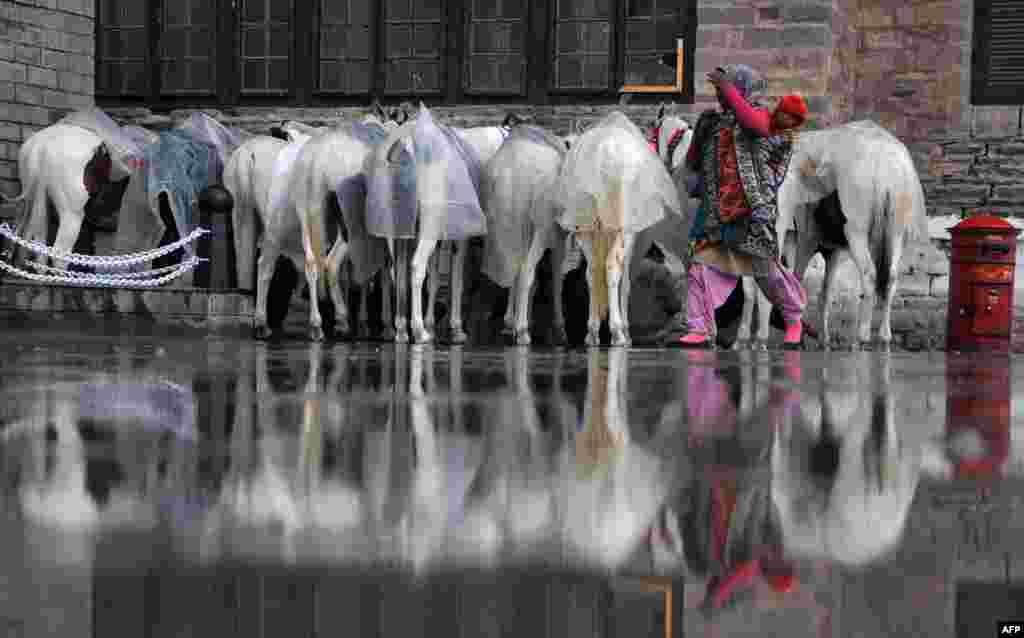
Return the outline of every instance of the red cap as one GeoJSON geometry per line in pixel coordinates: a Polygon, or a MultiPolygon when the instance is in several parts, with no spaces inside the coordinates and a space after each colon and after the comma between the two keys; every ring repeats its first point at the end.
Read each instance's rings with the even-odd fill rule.
{"type": "Polygon", "coordinates": [[[788,114],[798,118],[802,121],[806,116],[808,111],[806,103],[800,95],[796,94],[790,94],[782,97],[778,103],[777,110],[788,114]]]}

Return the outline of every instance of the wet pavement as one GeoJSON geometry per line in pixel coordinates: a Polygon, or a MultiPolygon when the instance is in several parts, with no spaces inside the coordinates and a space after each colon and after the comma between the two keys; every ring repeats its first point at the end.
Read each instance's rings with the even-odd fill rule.
{"type": "Polygon", "coordinates": [[[0,336],[0,486],[1,634],[30,636],[153,635],[553,636],[782,635],[794,636],[987,635],[997,617],[1024,618],[1015,582],[1024,581],[1024,458],[1016,431],[1021,365],[1010,357],[864,353],[483,349],[354,344],[114,338],[26,331],[0,336]]]}

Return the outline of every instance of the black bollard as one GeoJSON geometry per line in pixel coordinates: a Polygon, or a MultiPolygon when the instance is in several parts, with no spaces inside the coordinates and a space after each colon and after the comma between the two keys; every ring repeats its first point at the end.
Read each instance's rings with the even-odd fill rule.
{"type": "Polygon", "coordinates": [[[233,199],[230,193],[221,185],[215,184],[202,191],[197,197],[200,216],[200,226],[211,231],[198,239],[197,256],[210,260],[197,265],[194,279],[196,287],[211,289],[234,289],[238,287],[237,281],[231,215],[233,199]]]}

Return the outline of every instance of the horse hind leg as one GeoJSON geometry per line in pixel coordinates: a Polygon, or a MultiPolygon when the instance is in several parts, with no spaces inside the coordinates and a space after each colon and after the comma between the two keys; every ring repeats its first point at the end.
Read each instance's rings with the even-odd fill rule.
{"type": "Polygon", "coordinates": [[[424,322],[423,301],[423,287],[427,273],[427,268],[430,258],[433,254],[438,243],[437,239],[431,239],[420,237],[417,241],[416,248],[411,261],[411,312],[410,322],[414,341],[418,344],[427,344],[433,342],[434,336],[426,327],[424,322]]]}
{"type": "Polygon", "coordinates": [[[880,318],[878,330],[878,341],[881,349],[887,351],[891,348],[892,337],[891,318],[891,312],[895,294],[898,287],[898,279],[900,271],[900,264],[904,250],[904,234],[902,228],[889,228],[890,236],[885,238],[881,247],[884,257],[879,260],[879,268],[877,290],[877,301],[880,306],[879,310],[880,318]]]}
{"type": "Polygon", "coordinates": [[[585,275],[588,287],[590,299],[585,344],[590,347],[600,346],[600,335],[601,317],[597,306],[594,282],[595,282],[594,252],[591,239],[580,237],[578,241],[581,251],[586,262],[585,275]]]}
{"type": "MultiPolygon", "coordinates": [[[[348,265],[345,258],[348,253],[349,245],[342,237],[340,232],[326,259],[324,275],[327,281],[327,286],[335,311],[335,330],[338,335],[348,335],[350,328],[350,324],[348,306],[339,281],[343,264],[348,265]]],[[[351,276],[346,278],[351,282],[351,276]]]]}
{"type": "Polygon", "coordinates": [[[543,257],[545,249],[545,238],[542,233],[537,232],[533,235],[524,266],[517,275],[514,288],[510,291],[510,302],[515,298],[515,314],[514,337],[516,345],[530,345],[532,341],[529,328],[530,310],[530,303],[538,265],[543,257]]]}
{"type": "Polygon", "coordinates": [[[831,333],[831,312],[836,286],[836,280],[845,252],[841,249],[834,249],[825,259],[825,274],[819,298],[819,313],[821,325],[822,344],[823,350],[830,351],[832,346],[829,337],[831,333]]]}
{"type": "Polygon", "coordinates": [[[771,325],[770,320],[773,306],[759,286],[754,286],[756,290],[757,302],[757,331],[752,340],[752,349],[760,351],[765,351],[771,334],[771,325]]]}
{"type": "Polygon", "coordinates": [[[409,339],[408,327],[409,319],[409,305],[412,300],[409,282],[409,256],[410,240],[402,238],[392,239],[392,248],[394,277],[396,292],[396,300],[394,320],[394,343],[408,343],[409,339]]]}
{"type": "Polygon", "coordinates": [[[257,264],[256,301],[254,324],[255,335],[257,339],[267,339],[272,335],[268,324],[267,315],[267,306],[270,286],[272,282],[276,264],[281,252],[267,242],[263,242],[257,264]]]}
{"type": "Polygon", "coordinates": [[[434,251],[428,260],[427,275],[427,296],[426,307],[424,311],[424,325],[429,332],[433,333],[435,329],[437,300],[441,281],[441,266],[447,247],[446,242],[438,242],[434,251]]]}
{"type": "MultiPolygon", "coordinates": [[[[80,193],[69,194],[59,189],[52,193],[54,206],[58,214],[58,229],[55,241],[52,248],[53,252],[58,255],[70,254],[78,240],[84,218],[85,206],[88,200],[88,196],[83,187],[80,193]]],[[[61,259],[53,259],[53,265],[58,268],[68,269],[68,261],[61,259]]],[[[43,203],[44,208],[46,204],[45,197],[43,203]]],[[[46,220],[45,213],[42,218],[46,220]]]]}
{"type": "Polygon", "coordinates": [[[563,302],[563,290],[564,278],[562,270],[566,255],[566,245],[568,237],[562,237],[557,228],[553,227],[550,232],[551,236],[550,242],[551,254],[552,292],[553,297],[554,321],[552,338],[555,345],[562,345],[567,343],[563,302]]]}
{"type": "Polygon", "coordinates": [[[452,255],[450,281],[450,306],[449,310],[450,332],[450,339],[453,344],[463,344],[469,339],[463,329],[462,312],[462,305],[465,280],[465,266],[469,244],[467,240],[452,243],[452,255]]]}
{"type": "Polygon", "coordinates": [[[849,233],[847,238],[849,246],[850,255],[857,266],[860,274],[861,284],[861,294],[858,312],[857,337],[857,343],[853,348],[862,349],[871,343],[871,326],[876,297],[876,283],[877,279],[876,266],[871,254],[867,233],[849,233]]]}
{"type": "Polygon", "coordinates": [[[737,334],[733,347],[736,350],[741,350],[750,347],[751,339],[753,316],[753,311],[755,303],[759,303],[757,292],[758,287],[753,279],[747,276],[740,277],[740,284],[743,288],[744,297],[741,312],[737,334]]]}
{"type": "Polygon", "coordinates": [[[379,286],[381,294],[381,308],[382,328],[381,339],[387,341],[391,341],[395,339],[394,319],[395,315],[394,308],[395,283],[393,274],[394,272],[391,267],[384,267],[378,274],[379,278],[379,286]]]}
{"type": "Polygon", "coordinates": [[[618,248],[612,251],[617,257],[609,260],[609,267],[620,271],[617,294],[617,299],[619,318],[619,334],[612,333],[612,341],[613,345],[628,347],[632,345],[629,321],[629,302],[631,287],[631,264],[636,243],[636,234],[625,231],[618,236],[617,243],[618,248]]]}

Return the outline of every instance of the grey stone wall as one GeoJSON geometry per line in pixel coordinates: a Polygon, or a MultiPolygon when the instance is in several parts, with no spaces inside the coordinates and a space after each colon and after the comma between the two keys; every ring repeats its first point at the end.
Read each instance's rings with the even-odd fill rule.
{"type": "Polygon", "coordinates": [[[36,131],[52,123],[70,109],[86,107],[93,104],[94,80],[94,0],[6,0],[0,4],[0,192],[10,195],[19,193],[17,158],[21,143],[36,131]]]}

